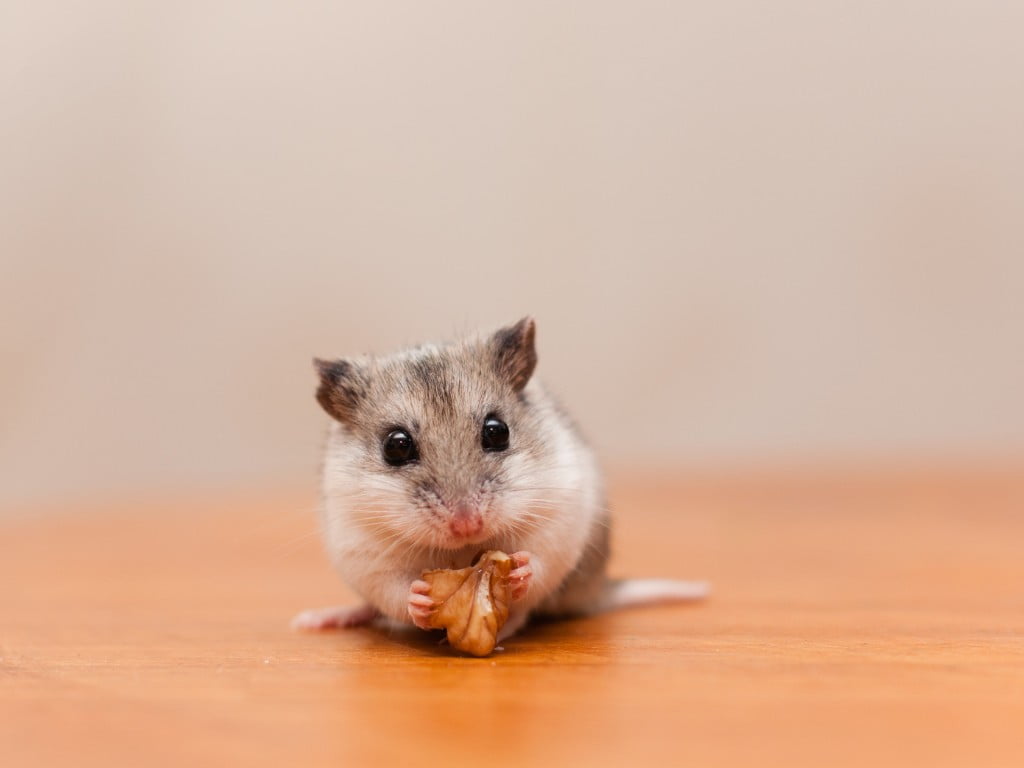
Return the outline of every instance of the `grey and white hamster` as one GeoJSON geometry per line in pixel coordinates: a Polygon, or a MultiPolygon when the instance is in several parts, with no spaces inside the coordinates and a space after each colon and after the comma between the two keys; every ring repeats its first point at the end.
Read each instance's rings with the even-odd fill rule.
{"type": "Polygon", "coordinates": [[[496,548],[513,554],[513,603],[501,637],[508,637],[535,614],[581,614],[625,604],[702,597],[708,589],[704,583],[663,580],[610,581],[606,574],[610,529],[601,474],[593,454],[566,413],[533,375],[537,361],[534,320],[526,318],[495,332],[444,345],[425,345],[380,357],[314,360],[319,379],[316,399],[331,418],[323,464],[321,513],[327,551],[342,579],[366,601],[362,605],[306,611],[295,618],[293,626],[313,629],[359,625],[380,617],[425,628],[432,603],[419,576],[424,569],[467,567],[479,551],[496,548]]]}

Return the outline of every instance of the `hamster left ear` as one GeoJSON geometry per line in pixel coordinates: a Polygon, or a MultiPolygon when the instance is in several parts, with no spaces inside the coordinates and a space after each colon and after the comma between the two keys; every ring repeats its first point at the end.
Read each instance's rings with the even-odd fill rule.
{"type": "Polygon", "coordinates": [[[313,363],[319,379],[316,397],[322,408],[335,419],[343,423],[350,423],[365,394],[366,384],[364,376],[358,366],[347,360],[325,360],[314,358],[313,363]]]}
{"type": "Polygon", "coordinates": [[[511,326],[500,329],[491,337],[490,342],[494,355],[495,366],[499,375],[510,383],[515,391],[521,391],[529,380],[535,368],[537,361],[535,346],[535,320],[528,316],[511,326]]]}

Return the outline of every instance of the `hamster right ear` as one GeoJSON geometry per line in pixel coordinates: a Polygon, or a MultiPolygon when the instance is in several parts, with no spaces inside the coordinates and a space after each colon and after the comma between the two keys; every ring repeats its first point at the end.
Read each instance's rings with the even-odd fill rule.
{"type": "Polygon", "coordinates": [[[314,358],[314,367],[319,377],[319,385],[316,392],[316,398],[320,405],[330,416],[343,423],[350,423],[358,407],[360,400],[366,395],[366,383],[364,373],[357,365],[342,359],[330,361],[314,358]]]}
{"type": "Polygon", "coordinates": [[[493,350],[496,369],[498,373],[512,385],[514,391],[519,392],[524,388],[532,375],[537,362],[537,356],[535,346],[535,321],[528,315],[515,324],[501,329],[494,333],[490,341],[493,350]]]}

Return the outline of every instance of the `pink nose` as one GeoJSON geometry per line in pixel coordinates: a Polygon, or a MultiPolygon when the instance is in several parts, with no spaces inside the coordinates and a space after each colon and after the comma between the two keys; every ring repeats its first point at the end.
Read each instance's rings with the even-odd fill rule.
{"type": "Polygon", "coordinates": [[[463,505],[459,505],[455,510],[449,523],[450,531],[457,537],[469,537],[474,536],[480,533],[483,527],[483,522],[482,517],[479,511],[471,506],[463,505]]]}

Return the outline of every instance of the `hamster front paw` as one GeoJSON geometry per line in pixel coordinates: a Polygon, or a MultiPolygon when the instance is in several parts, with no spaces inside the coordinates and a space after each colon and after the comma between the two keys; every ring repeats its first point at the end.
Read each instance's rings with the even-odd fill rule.
{"type": "Polygon", "coordinates": [[[411,583],[408,599],[408,613],[413,623],[421,629],[428,630],[432,629],[430,622],[430,617],[435,605],[434,601],[429,595],[431,587],[429,583],[423,580],[417,580],[411,583]]]}
{"type": "Polygon", "coordinates": [[[513,565],[513,569],[509,575],[512,601],[517,601],[523,598],[528,592],[533,574],[533,570],[530,563],[532,555],[528,552],[521,551],[510,555],[513,565]]]}

